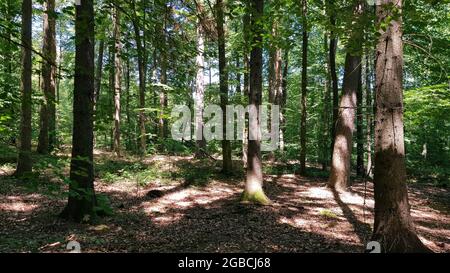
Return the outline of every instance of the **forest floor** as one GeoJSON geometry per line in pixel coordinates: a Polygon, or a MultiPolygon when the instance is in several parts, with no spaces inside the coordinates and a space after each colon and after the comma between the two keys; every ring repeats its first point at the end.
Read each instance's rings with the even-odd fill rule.
{"type": "MultiPolygon", "coordinates": [[[[363,252],[370,237],[373,221],[373,188],[371,182],[356,181],[349,193],[337,194],[327,188],[325,175],[314,175],[314,168],[309,169],[311,174],[306,177],[292,174],[286,166],[271,166],[264,171],[271,174],[265,175],[265,191],[274,204],[267,206],[259,206],[239,203],[243,185],[242,173],[230,177],[219,174],[220,161],[206,160],[195,160],[190,157],[156,155],[142,160],[130,157],[115,160],[106,152],[96,151],[96,191],[109,197],[114,216],[101,218],[98,223],[90,225],[69,223],[57,217],[66,203],[66,198],[52,186],[62,182],[47,171],[41,171],[38,182],[31,188],[9,177],[13,170],[13,165],[0,165],[0,252],[68,252],[65,247],[68,241],[75,240],[81,243],[81,252],[363,252]]],[[[409,185],[409,194],[412,215],[421,240],[435,252],[450,252],[450,190],[425,184],[414,183],[409,185]]],[[[67,175],[67,164],[61,170],[67,175]]]]}

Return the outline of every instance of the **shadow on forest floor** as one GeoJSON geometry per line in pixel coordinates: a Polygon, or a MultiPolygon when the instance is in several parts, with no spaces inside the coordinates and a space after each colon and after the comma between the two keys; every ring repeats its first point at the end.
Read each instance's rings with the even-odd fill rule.
{"type": "MultiPolygon", "coordinates": [[[[265,176],[265,191],[274,204],[270,206],[243,205],[239,201],[243,185],[242,172],[229,178],[219,173],[220,161],[196,160],[189,157],[165,156],[155,156],[139,160],[123,159],[119,161],[113,160],[107,155],[98,155],[96,191],[108,195],[115,213],[113,217],[104,218],[95,226],[69,223],[55,218],[65,205],[64,197],[50,198],[41,193],[31,193],[20,187],[13,186],[15,181],[4,176],[0,180],[0,251],[29,252],[64,252],[67,241],[76,240],[80,242],[83,252],[362,252],[370,236],[373,219],[373,199],[372,184],[367,182],[367,193],[363,183],[354,183],[351,192],[339,194],[328,189],[323,176],[312,176],[304,177],[283,172],[265,176]]],[[[450,252],[450,194],[449,190],[422,185],[410,185],[409,191],[413,216],[421,239],[435,251],[450,252]]]]}

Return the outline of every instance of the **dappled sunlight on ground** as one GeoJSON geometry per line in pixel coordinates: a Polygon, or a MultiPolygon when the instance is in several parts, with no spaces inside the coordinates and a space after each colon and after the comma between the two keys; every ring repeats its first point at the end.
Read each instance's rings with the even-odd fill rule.
{"type": "Polygon", "coordinates": [[[31,196],[28,196],[25,198],[21,196],[9,196],[0,200],[0,211],[9,212],[30,212],[38,207],[38,205],[30,202],[32,202],[31,200],[31,196]]]}
{"type": "MultiPolygon", "coordinates": [[[[336,193],[327,188],[326,179],[288,174],[265,176],[265,192],[272,201],[271,206],[258,206],[239,203],[245,179],[238,176],[228,177],[218,174],[213,161],[203,169],[192,169],[206,162],[187,157],[157,155],[138,161],[142,168],[156,167],[160,172],[169,171],[169,177],[164,180],[151,179],[142,184],[131,178],[120,178],[113,182],[106,182],[100,176],[95,183],[96,191],[109,197],[115,214],[94,225],[80,225],[59,220],[56,216],[65,205],[65,199],[52,200],[38,193],[30,194],[16,187],[10,187],[0,193],[0,236],[6,239],[9,250],[26,251],[62,252],[68,238],[77,240],[82,244],[83,252],[286,252],[364,252],[365,244],[370,238],[373,221],[373,183],[355,183],[350,192],[336,193]],[[210,170],[211,175],[203,176],[203,170],[210,170]],[[182,175],[170,177],[171,171],[182,175]],[[182,177],[185,173],[191,177],[182,177]]],[[[424,243],[436,252],[450,252],[449,190],[411,184],[410,189],[411,212],[418,232],[424,243]]],[[[125,158],[120,160],[130,165],[135,164],[137,159],[125,158]]],[[[6,180],[0,177],[0,183],[11,185],[13,180],[6,180]]],[[[96,156],[108,158],[108,154],[98,151],[96,156]]]]}

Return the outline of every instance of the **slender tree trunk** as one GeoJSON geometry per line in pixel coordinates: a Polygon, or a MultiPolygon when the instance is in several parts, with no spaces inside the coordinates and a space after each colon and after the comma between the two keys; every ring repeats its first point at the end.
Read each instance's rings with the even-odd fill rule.
{"type": "Polygon", "coordinates": [[[372,129],[373,121],[370,109],[373,109],[373,103],[371,86],[370,71],[370,65],[368,52],[366,52],[365,76],[366,102],[366,118],[367,124],[366,131],[367,159],[367,169],[368,167],[367,174],[372,177],[372,170],[373,166],[372,159],[372,136],[373,132],[372,129]]]}
{"type": "MultiPolygon", "coordinates": [[[[59,105],[60,101],[60,84],[62,76],[61,74],[61,70],[63,58],[62,45],[62,31],[60,26],[59,35],[58,55],[58,67],[57,71],[56,96],[56,104],[59,105]]],[[[56,136],[55,137],[56,142],[58,140],[56,136]]],[[[58,145],[57,142],[56,145],[58,145]]]]}
{"type": "MultiPolygon", "coordinates": [[[[204,98],[204,40],[204,32],[200,21],[198,18],[197,27],[197,55],[196,62],[197,70],[196,81],[195,104],[196,113],[195,117],[196,131],[196,148],[197,148],[195,156],[198,158],[201,158],[205,157],[206,142],[203,136],[203,120],[204,98]]],[[[199,7],[199,12],[201,12],[201,8],[199,7]]]]}
{"type": "Polygon", "coordinates": [[[209,82],[209,86],[213,85],[212,84],[212,61],[211,59],[208,63],[208,70],[209,82]]]}
{"type": "MultiPolygon", "coordinates": [[[[274,91],[275,95],[274,100],[274,104],[279,106],[280,112],[278,123],[281,124],[284,117],[282,113],[283,109],[283,81],[282,58],[282,51],[280,47],[278,46],[275,50],[275,56],[274,54],[275,59],[274,66],[274,91]]],[[[280,145],[280,149],[283,150],[284,148],[283,135],[281,129],[279,129],[280,139],[279,137],[280,145]]]]}
{"type": "Polygon", "coordinates": [[[236,55],[235,61],[236,69],[236,87],[235,92],[236,94],[240,94],[241,92],[241,73],[240,68],[241,70],[240,57],[238,52],[236,55]]]}
{"type": "Polygon", "coordinates": [[[98,52],[97,64],[96,69],[95,83],[94,108],[94,112],[95,112],[99,98],[101,89],[102,76],[103,68],[103,59],[105,43],[103,39],[99,41],[98,52]]]}
{"type": "Polygon", "coordinates": [[[133,27],[136,45],[137,51],[138,60],[139,88],[139,99],[138,104],[140,109],[139,110],[139,152],[141,155],[145,155],[147,147],[146,127],[145,125],[146,121],[146,117],[144,109],[145,105],[146,76],[146,55],[142,41],[140,31],[139,22],[138,24],[135,4],[135,0],[132,0],[132,3],[134,15],[134,20],[132,20],[133,27]]]}
{"type": "Polygon", "coordinates": [[[306,99],[307,101],[307,68],[308,64],[307,59],[308,48],[307,15],[307,0],[302,0],[302,62],[302,71],[301,94],[301,108],[300,141],[300,174],[305,174],[306,168],[306,134],[307,106],[306,99]]]}
{"type": "Polygon", "coordinates": [[[95,210],[96,200],[94,188],[93,143],[93,107],[94,85],[94,15],[93,0],[82,0],[80,5],[76,5],[75,36],[75,47],[76,45],[75,61],[74,94],[73,105],[73,128],[72,153],[68,204],[60,216],[79,222],[91,221],[97,214],[95,210]]]}
{"type": "MultiPolygon", "coordinates": [[[[417,236],[410,213],[406,181],[405,154],[403,128],[403,100],[402,96],[403,62],[402,24],[401,17],[392,20],[386,30],[381,32],[376,49],[377,53],[376,64],[376,110],[374,188],[375,210],[374,228],[372,240],[380,242],[383,252],[429,252],[417,236]]],[[[402,6],[402,0],[378,0],[376,9],[378,22],[383,21],[391,12],[385,8],[388,3],[401,10],[402,6]]]]}
{"type": "MultiPolygon", "coordinates": [[[[271,35],[271,41],[269,45],[269,85],[268,92],[269,90],[268,99],[269,104],[274,105],[280,105],[282,93],[282,80],[281,57],[281,49],[277,43],[278,35],[278,19],[274,18],[272,22],[271,35]]],[[[272,150],[268,155],[268,161],[275,161],[275,155],[272,150]]],[[[269,125],[271,124],[269,121],[269,125]]]]}
{"type": "MultiPolygon", "coordinates": [[[[115,105],[114,99],[115,91],[115,85],[114,87],[115,79],[115,46],[114,35],[113,33],[109,48],[109,53],[108,51],[109,57],[109,89],[108,106],[108,110],[111,111],[110,113],[113,120],[114,121],[115,105]]],[[[113,125],[110,129],[110,149],[113,153],[114,151],[114,123],[113,124],[113,125]]]]}
{"type": "MultiPolygon", "coordinates": [[[[169,12],[169,8],[164,3],[164,24],[161,30],[161,35],[163,42],[161,52],[161,62],[160,60],[161,70],[160,81],[162,85],[167,85],[167,64],[168,60],[167,59],[168,41],[166,35],[166,31],[168,22],[169,12]]],[[[164,140],[166,138],[167,130],[167,122],[165,117],[166,111],[168,105],[167,96],[167,90],[164,86],[160,93],[160,101],[161,114],[159,120],[159,136],[160,140],[164,140]]]]}
{"type": "MultiPolygon", "coordinates": [[[[259,111],[255,111],[256,117],[249,118],[249,128],[250,134],[258,136],[256,139],[248,139],[248,165],[246,173],[246,178],[245,189],[242,197],[243,201],[249,202],[253,202],[265,205],[270,204],[270,201],[263,191],[263,179],[261,155],[260,130],[260,118],[259,111]]],[[[250,63],[250,82],[249,105],[257,109],[261,106],[262,98],[262,41],[263,29],[262,25],[264,4],[264,0],[252,0],[250,3],[251,18],[250,25],[252,35],[250,63]]]]}
{"type": "Polygon", "coordinates": [[[321,160],[322,170],[326,170],[329,162],[329,147],[328,142],[330,138],[329,134],[330,130],[329,131],[330,123],[329,125],[330,115],[330,108],[331,97],[330,90],[331,92],[330,83],[331,79],[329,71],[329,63],[327,53],[328,55],[328,36],[326,33],[324,36],[324,49],[326,62],[325,63],[326,67],[325,72],[326,76],[325,77],[323,103],[322,121],[323,125],[323,129],[319,133],[321,140],[321,160]]]}
{"type": "Polygon", "coordinates": [[[285,132],[285,125],[286,121],[285,116],[285,109],[287,101],[287,81],[289,66],[289,50],[285,48],[284,55],[284,64],[282,78],[282,92],[280,100],[280,134],[279,138],[280,144],[280,150],[284,152],[285,146],[284,138],[285,132]]]}
{"type": "Polygon", "coordinates": [[[32,37],[32,0],[23,0],[22,5],[22,23],[21,38],[23,46],[22,49],[22,58],[21,63],[22,67],[21,82],[21,112],[20,133],[18,162],[15,175],[19,177],[24,175],[32,171],[31,144],[32,129],[31,125],[32,91],[32,61],[31,57],[32,37]]]}
{"type": "Polygon", "coordinates": [[[231,145],[230,141],[226,139],[226,132],[227,128],[226,119],[226,106],[228,103],[228,72],[225,47],[224,19],[224,4],[222,0],[217,0],[216,5],[217,22],[218,44],[219,66],[220,90],[220,94],[221,106],[223,113],[223,137],[222,144],[223,164],[222,171],[225,173],[232,173],[232,166],[231,145]]]}
{"type": "Polygon", "coordinates": [[[350,179],[353,132],[355,128],[355,111],[357,104],[357,94],[361,84],[361,47],[363,42],[361,30],[352,27],[353,25],[360,24],[364,8],[364,3],[358,0],[355,5],[353,12],[354,19],[349,27],[352,28],[347,46],[343,84],[341,101],[339,107],[339,115],[335,127],[335,134],[330,175],[329,182],[329,186],[333,189],[339,191],[346,191],[350,183],[350,179]]]}
{"type": "Polygon", "coordinates": [[[113,136],[114,134],[113,149],[114,153],[119,157],[121,156],[121,131],[120,126],[121,122],[120,118],[121,108],[121,101],[120,103],[121,95],[121,78],[122,74],[121,53],[120,30],[120,11],[116,8],[114,8],[113,22],[114,26],[114,41],[115,45],[114,52],[114,127],[113,136]]]}
{"type": "Polygon", "coordinates": [[[126,64],[125,78],[126,100],[126,104],[125,108],[127,124],[127,147],[125,147],[129,150],[135,151],[135,145],[133,135],[131,115],[130,106],[130,101],[131,95],[130,84],[131,78],[130,80],[131,75],[130,70],[130,63],[129,52],[130,50],[128,46],[126,48],[127,53],[126,64]]]}
{"type": "Polygon", "coordinates": [[[357,114],[356,112],[357,118],[356,126],[357,128],[356,132],[357,138],[357,152],[356,173],[359,177],[360,176],[364,175],[364,144],[363,121],[363,114],[362,110],[363,104],[363,100],[362,77],[362,60],[360,60],[361,64],[359,66],[359,74],[357,94],[357,114]]]}
{"type": "MultiPolygon", "coordinates": [[[[248,9],[248,3],[246,6],[247,9],[244,15],[242,20],[243,26],[243,57],[244,71],[243,76],[244,80],[243,85],[243,95],[248,97],[249,93],[249,66],[250,58],[249,60],[250,42],[249,28],[250,22],[250,12],[248,9]]],[[[244,168],[247,168],[248,158],[247,160],[248,148],[248,131],[245,125],[243,130],[242,147],[242,160],[244,168]]],[[[242,103],[245,104],[244,100],[242,103]]]]}
{"type": "Polygon", "coordinates": [[[55,2],[54,0],[47,0],[45,4],[45,9],[46,11],[43,16],[44,20],[43,27],[43,43],[42,54],[49,60],[43,60],[42,69],[42,88],[44,95],[44,99],[41,106],[40,121],[40,131],[38,141],[37,153],[46,154],[52,151],[55,144],[56,128],[56,109],[55,104],[56,90],[55,92],[56,84],[56,65],[55,67],[56,59],[56,21],[54,16],[55,2]]]}
{"type": "Polygon", "coordinates": [[[329,182],[329,186],[338,191],[345,191],[349,185],[352,148],[352,139],[354,128],[355,119],[356,97],[360,75],[359,76],[361,57],[359,56],[353,56],[347,52],[346,57],[342,95],[340,103],[340,107],[339,116],[336,125],[336,135],[334,143],[331,168],[329,182]]]}
{"type": "MultiPolygon", "coordinates": [[[[330,22],[332,29],[330,33],[329,58],[329,67],[331,79],[331,83],[333,98],[333,116],[331,130],[331,151],[333,150],[336,133],[336,126],[339,113],[339,100],[338,81],[336,69],[336,60],[337,38],[334,29],[336,22],[336,17],[334,9],[334,0],[329,0],[330,10],[330,22]]],[[[332,159],[332,152],[331,157],[332,159]]]]}

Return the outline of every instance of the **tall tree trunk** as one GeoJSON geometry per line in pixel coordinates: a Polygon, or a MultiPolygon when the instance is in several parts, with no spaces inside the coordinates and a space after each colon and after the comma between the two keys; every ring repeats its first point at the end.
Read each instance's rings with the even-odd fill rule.
{"type": "Polygon", "coordinates": [[[132,0],[132,4],[134,15],[134,20],[132,20],[133,27],[136,45],[137,50],[138,64],[139,91],[139,99],[138,104],[140,109],[139,110],[139,154],[145,155],[147,147],[147,143],[146,128],[145,124],[146,122],[146,117],[144,109],[145,107],[145,101],[146,79],[146,55],[144,46],[142,42],[141,31],[137,17],[137,13],[135,5],[135,0],[132,0]]]}
{"type": "Polygon", "coordinates": [[[235,92],[236,94],[240,94],[241,92],[241,70],[240,72],[241,66],[240,61],[240,57],[239,53],[236,53],[235,61],[236,71],[236,87],[235,92]]]}
{"type": "Polygon", "coordinates": [[[329,147],[328,142],[330,138],[329,134],[330,130],[329,131],[330,123],[329,125],[330,115],[330,106],[331,98],[330,93],[331,89],[330,86],[331,76],[329,72],[328,49],[328,36],[326,33],[324,36],[324,49],[326,62],[325,63],[326,68],[325,71],[324,94],[323,99],[322,126],[322,130],[320,130],[319,135],[321,139],[321,154],[320,161],[321,159],[322,170],[326,170],[329,162],[329,147]]]}
{"type": "Polygon", "coordinates": [[[372,170],[373,166],[372,159],[372,145],[373,123],[372,114],[370,110],[373,109],[373,104],[371,84],[369,55],[367,50],[366,52],[365,73],[365,78],[366,100],[366,124],[367,122],[366,129],[366,134],[367,156],[367,167],[368,169],[366,173],[370,176],[372,176],[372,170]]]}
{"type": "Polygon", "coordinates": [[[220,96],[221,106],[223,113],[223,134],[222,147],[223,163],[222,170],[224,173],[228,173],[232,172],[232,166],[231,145],[230,141],[226,139],[226,132],[227,128],[226,119],[226,106],[228,103],[228,72],[225,47],[224,19],[224,4],[222,0],[217,0],[216,5],[217,22],[218,44],[219,66],[220,90],[220,96]]]}
{"type": "MultiPolygon", "coordinates": [[[[63,57],[62,46],[62,32],[61,27],[60,25],[59,35],[58,54],[58,62],[56,86],[56,104],[59,105],[60,101],[60,84],[62,76],[61,75],[61,70],[63,57]]],[[[57,141],[57,137],[55,136],[56,141],[57,141]]],[[[54,144],[58,145],[57,143],[54,144]]]]}
{"type": "Polygon", "coordinates": [[[32,91],[32,61],[31,57],[32,37],[32,0],[23,0],[22,5],[22,21],[21,38],[23,46],[22,49],[22,56],[21,63],[22,67],[21,78],[21,112],[20,133],[18,162],[15,175],[19,177],[24,175],[32,171],[31,145],[32,129],[31,125],[32,91]]]}
{"type": "Polygon", "coordinates": [[[44,99],[41,105],[40,120],[40,131],[38,140],[37,153],[46,154],[52,151],[55,144],[56,128],[56,109],[55,104],[56,90],[55,92],[56,84],[56,65],[55,67],[56,59],[56,21],[54,16],[55,2],[54,0],[47,0],[45,3],[45,12],[43,16],[44,23],[43,24],[43,35],[44,33],[42,52],[47,60],[43,60],[42,69],[42,88],[44,95],[44,99]]]}
{"type": "Polygon", "coordinates": [[[94,112],[95,112],[98,100],[100,95],[102,78],[103,66],[103,59],[105,43],[103,39],[99,41],[97,62],[95,80],[95,88],[94,93],[95,91],[94,98],[94,112]]]}
{"type": "MultiPolygon", "coordinates": [[[[333,150],[336,133],[336,126],[339,113],[339,100],[338,81],[336,69],[336,60],[337,38],[334,29],[336,25],[336,13],[334,9],[334,0],[330,0],[329,3],[330,22],[332,29],[330,33],[329,58],[328,63],[329,61],[329,71],[331,78],[331,83],[333,99],[333,116],[331,128],[331,151],[333,150]]],[[[332,152],[331,157],[332,159],[332,152]]]]}
{"type": "Polygon", "coordinates": [[[131,94],[130,85],[131,78],[130,67],[130,59],[129,57],[130,49],[127,43],[126,50],[127,54],[126,61],[125,81],[126,99],[126,103],[125,107],[127,126],[127,143],[126,148],[129,150],[135,151],[135,147],[136,147],[133,136],[132,122],[131,118],[130,103],[131,94]]]}
{"type": "MultiPolygon", "coordinates": [[[[261,132],[259,111],[255,111],[256,117],[249,118],[249,136],[252,134],[258,136],[255,140],[249,137],[248,144],[248,165],[246,175],[245,189],[242,197],[243,201],[259,203],[265,205],[270,204],[270,201],[263,191],[263,179],[261,155],[260,130],[261,132]]],[[[251,18],[250,25],[252,35],[250,63],[250,79],[249,106],[259,109],[261,105],[262,99],[262,43],[263,29],[262,25],[264,4],[264,0],[252,0],[250,3],[251,18]]]]}
{"type": "Polygon", "coordinates": [[[300,136],[300,174],[305,174],[306,168],[306,134],[307,106],[306,99],[307,101],[307,64],[308,66],[307,57],[308,48],[307,15],[307,0],[302,0],[302,62],[302,71],[301,94],[301,113],[300,136]]]}
{"type": "MultiPolygon", "coordinates": [[[[268,100],[269,104],[274,105],[280,105],[281,101],[282,93],[282,79],[281,56],[281,48],[277,43],[279,28],[278,18],[273,18],[271,32],[271,41],[269,45],[269,93],[268,100]]],[[[268,156],[268,160],[271,161],[275,160],[275,155],[273,151],[271,151],[268,156]]]]}
{"type": "Polygon", "coordinates": [[[81,4],[76,6],[75,35],[75,67],[74,88],[73,111],[73,128],[72,151],[70,174],[69,196],[68,203],[61,216],[65,218],[80,222],[93,220],[97,214],[95,210],[96,200],[94,188],[93,141],[93,107],[94,85],[94,15],[93,0],[81,0],[81,4]]]}
{"type": "Polygon", "coordinates": [[[249,57],[250,45],[249,41],[250,37],[248,29],[249,28],[250,20],[250,11],[247,11],[243,16],[243,31],[244,47],[243,52],[244,52],[243,56],[244,68],[244,81],[243,90],[245,95],[249,95],[249,61],[250,63],[249,57]]]}
{"type": "MultiPolygon", "coordinates": [[[[200,19],[198,19],[196,28],[197,34],[197,51],[196,64],[197,68],[196,81],[195,102],[196,116],[195,114],[196,136],[196,152],[195,156],[198,158],[202,158],[205,157],[206,141],[203,136],[203,120],[204,98],[204,49],[204,32],[201,24],[200,19]]],[[[201,11],[202,7],[198,7],[200,13],[201,11]]]]}
{"type": "MultiPolygon", "coordinates": [[[[168,58],[167,60],[168,40],[166,35],[166,31],[169,17],[170,7],[168,7],[164,4],[164,20],[163,26],[161,29],[161,37],[163,42],[162,45],[160,57],[161,57],[160,62],[161,73],[160,77],[160,81],[162,85],[167,85],[167,66],[168,58]]],[[[166,118],[164,117],[168,105],[167,96],[167,91],[166,87],[163,87],[160,93],[160,101],[161,114],[159,120],[159,136],[160,140],[164,140],[166,138],[167,130],[167,126],[168,126],[166,118]]]]}
{"type": "Polygon", "coordinates": [[[347,52],[346,57],[342,95],[339,108],[340,108],[339,115],[336,125],[336,135],[334,143],[331,168],[329,182],[329,186],[338,191],[346,191],[349,184],[352,148],[352,139],[354,128],[355,119],[356,97],[360,75],[359,76],[361,57],[359,56],[354,56],[347,52]]]}
{"type": "MultiPolygon", "coordinates": [[[[383,252],[426,252],[431,251],[425,247],[416,234],[410,212],[406,182],[405,156],[403,126],[403,100],[402,95],[403,61],[402,22],[401,17],[392,20],[386,30],[381,32],[376,49],[377,53],[376,64],[376,110],[374,188],[375,210],[374,228],[372,240],[380,242],[383,252]]],[[[376,9],[378,22],[382,22],[392,12],[385,7],[390,4],[401,11],[402,5],[402,0],[378,0],[376,9]]]]}
{"type": "MultiPolygon", "coordinates": [[[[249,33],[250,17],[249,5],[247,3],[246,7],[247,9],[242,19],[243,31],[243,62],[244,66],[243,81],[243,95],[248,97],[249,93],[249,86],[250,85],[249,78],[249,66],[250,58],[249,60],[250,44],[250,37],[249,33]]],[[[248,149],[248,131],[245,125],[243,129],[242,148],[242,157],[243,167],[247,169],[247,165],[248,161],[247,159],[248,149]]],[[[245,104],[244,99],[242,102],[244,106],[245,104]]]]}
{"type": "Polygon", "coordinates": [[[357,104],[357,92],[360,87],[361,71],[361,47],[363,42],[361,30],[357,28],[352,28],[353,25],[360,24],[364,8],[362,1],[357,1],[353,10],[354,19],[349,27],[356,30],[351,31],[347,47],[343,82],[342,95],[339,107],[339,114],[335,126],[335,133],[331,167],[329,182],[329,186],[336,191],[346,191],[350,181],[353,130],[355,129],[355,111],[357,104]]]}
{"type": "MultiPolygon", "coordinates": [[[[278,45],[275,50],[274,59],[275,57],[274,66],[274,92],[275,96],[274,100],[274,104],[279,106],[280,112],[278,123],[280,124],[282,119],[284,119],[283,114],[281,113],[283,110],[283,81],[282,58],[282,50],[278,45]]],[[[281,129],[279,129],[280,137],[280,148],[282,151],[285,147],[281,148],[281,144],[283,141],[283,135],[281,129]]]]}
{"type": "Polygon", "coordinates": [[[361,64],[359,66],[359,74],[357,94],[357,112],[356,114],[357,118],[356,127],[357,127],[356,131],[357,139],[357,152],[356,173],[358,176],[362,176],[364,173],[364,144],[363,121],[363,113],[362,109],[363,105],[363,100],[362,77],[362,60],[360,59],[361,64]]]}
{"type": "Polygon", "coordinates": [[[114,52],[114,141],[113,150],[117,157],[121,157],[121,131],[120,127],[121,121],[120,122],[121,104],[121,78],[122,74],[121,55],[120,27],[120,11],[116,8],[114,8],[114,22],[113,20],[114,28],[114,41],[115,45],[114,52]]]}
{"type": "MultiPolygon", "coordinates": [[[[114,84],[115,80],[115,46],[114,35],[113,33],[109,48],[109,53],[108,51],[109,57],[109,87],[108,106],[108,110],[112,112],[110,112],[114,122],[115,104],[114,100],[115,92],[115,88],[114,84]]],[[[114,123],[113,125],[110,129],[110,150],[114,152],[114,123]]]]}
{"type": "Polygon", "coordinates": [[[280,150],[284,152],[285,146],[284,138],[285,132],[285,125],[286,121],[285,116],[285,109],[287,101],[287,81],[289,66],[289,49],[285,49],[283,60],[284,58],[284,63],[282,77],[282,84],[281,88],[282,92],[280,100],[280,134],[279,138],[280,144],[280,150]]]}

